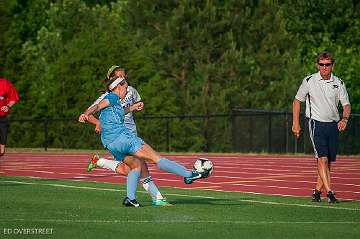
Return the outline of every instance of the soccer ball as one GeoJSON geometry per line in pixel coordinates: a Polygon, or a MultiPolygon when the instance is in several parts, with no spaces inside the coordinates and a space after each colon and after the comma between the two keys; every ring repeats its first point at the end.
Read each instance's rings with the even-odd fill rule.
{"type": "Polygon", "coordinates": [[[196,160],[193,166],[193,169],[199,173],[200,173],[206,178],[210,176],[212,174],[213,170],[213,162],[206,158],[200,158],[196,160]]]}

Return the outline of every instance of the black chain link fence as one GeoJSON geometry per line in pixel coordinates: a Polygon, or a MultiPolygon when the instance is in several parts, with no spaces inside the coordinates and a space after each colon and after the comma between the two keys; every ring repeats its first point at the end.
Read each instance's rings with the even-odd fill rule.
{"type": "MultiPolygon", "coordinates": [[[[292,112],[234,109],[230,114],[196,115],[188,116],[143,116],[136,118],[139,135],[158,151],[167,152],[219,152],[224,153],[228,152],[261,153],[312,153],[312,147],[309,137],[307,122],[302,114],[301,121],[302,134],[299,139],[295,139],[291,131],[292,123],[292,112]]],[[[7,147],[18,148],[44,148],[78,149],[102,149],[100,137],[94,133],[94,125],[78,123],[76,118],[60,118],[56,119],[11,119],[7,147]]],[[[339,154],[346,155],[360,154],[360,114],[353,113],[350,118],[347,130],[340,135],[339,154]]]]}
{"type": "MultiPolygon", "coordinates": [[[[300,117],[301,133],[299,139],[297,139],[293,136],[292,129],[292,113],[290,112],[256,110],[233,110],[233,142],[235,151],[244,152],[288,153],[313,153],[313,148],[309,136],[308,123],[303,113],[300,117]]],[[[348,123],[346,131],[340,133],[339,154],[346,155],[360,154],[360,114],[352,113],[348,123]]]]}

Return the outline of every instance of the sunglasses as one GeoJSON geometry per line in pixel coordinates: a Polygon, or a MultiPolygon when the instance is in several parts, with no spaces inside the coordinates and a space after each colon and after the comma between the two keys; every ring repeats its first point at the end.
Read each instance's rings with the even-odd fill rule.
{"type": "Polygon", "coordinates": [[[333,63],[318,63],[319,66],[323,67],[324,66],[329,67],[333,65],[333,63]]]}

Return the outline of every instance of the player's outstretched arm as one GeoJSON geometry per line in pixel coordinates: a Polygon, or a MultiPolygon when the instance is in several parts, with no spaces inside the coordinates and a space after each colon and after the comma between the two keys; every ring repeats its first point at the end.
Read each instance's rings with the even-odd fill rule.
{"type": "Polygon", "coordinates": [[[100,101],[99,104],[93,106],[87,109],[84,113],[80,115],[79,119],[79,123],[80,122],[84,123],[85,121],[89,121],[89,116],[99,111],[104,108],[105,108],[110,105],[110,103],[108,99],[104,99],[100,101]]]}
{"type": "Polygon", "coordinates": [[[99,120],[93,115],[89,115],[88,122],[94,125],[95,125],[99,124],[99,120]]]}
{"type": "Polygon", "coordinates": [[[94,125],[95,125],[95,132],[97,133],[101,133],[101,128],[100,121],[93,115],[89,115],[88,122],[94,125]]]}
{"type": "Polygon", "coordinates": [[[124,107],[125,114],[136,111],[141,111],[143,109],[144,105],[144,103],[140,101],[141,102],[136,102],[136,103],[128,107],[124,107]]]}
{"type": "Polygon", "coordinates": [[[136,102],[135,104],[139,103],[139,104],[136,109],[135,111],[137,112],[143,110],[144,106],[144,103],[141,101],[136,102]]]}

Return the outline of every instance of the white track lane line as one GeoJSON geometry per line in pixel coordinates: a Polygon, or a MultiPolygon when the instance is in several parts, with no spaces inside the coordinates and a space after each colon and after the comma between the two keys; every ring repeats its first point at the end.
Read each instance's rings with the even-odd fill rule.
{"type": "MultiPolygon", "coordinates": [[[[314,208],[333,209],[338,210],[359,211],[360,213],[360,208],[352,208],[336,207],[330,206],[314,205],[306,204],[288,203],[265,201],[264,201],[241,199],[231,199],[232,201],[245,202],[260,204],[272,205],[285,206],[304,207],[307,208],[314,208]]],[[[126,192],[126,190],[114,189],[94,187],[80,186],[76,186],[61,184],[53,183],[55,184],[43,183],[35,183],[31,182],[15,181],[6,180],[4,181],[0,181],[0,183],[2,182],[18,184],[32,185],[36,185],[56,187],[67,188],[87,190],[97,190],[101,191],[120,192],[126,192]]],[[[176,194],[168,193],[167,195],[177,196],[181,197],[198,198],[212,199],[217,200],[222,200],[222,198],[205,196],[201,196],[181,194],[176,194]]],[[[141,193],[146,193],[148,192],[138,191],[141,193]]]]}

